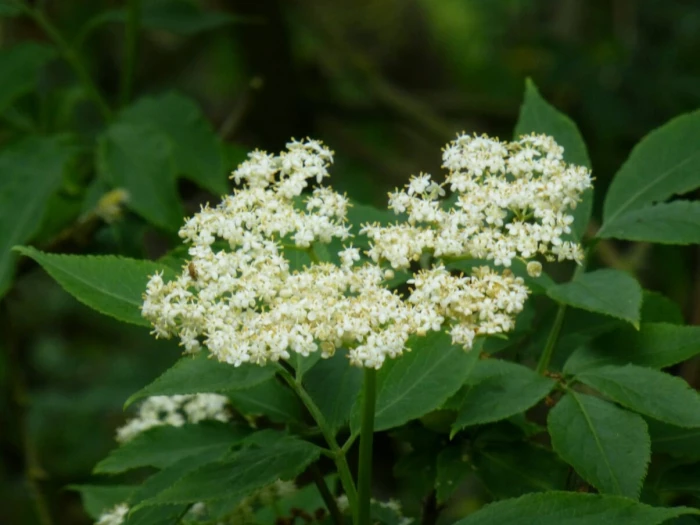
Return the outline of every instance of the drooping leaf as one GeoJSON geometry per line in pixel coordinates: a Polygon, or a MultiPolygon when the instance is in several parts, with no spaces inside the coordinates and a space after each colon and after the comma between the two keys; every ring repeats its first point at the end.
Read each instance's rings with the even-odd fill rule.
{"type": "Polygon", "coordinates": [[[565,365],[565,372],[569,374],[580,373],[585,370],[613,364],[622,365],[629,363],[654,368],[664,368],[684,361],[700,353],[700,326],[688,326],[666,323],[642,323],[639,331],[628,328],[608,334],[596,341],[594,345],[580,348],[573,353],[565,365]]]}
{"type": "Polygon", "coordinates": [[[175,276],[171,270],[151,261],[131,259],[117,256],[82,256],[45,253],[30,247],[16,247],[17,251],[35,260],[68,292],[81,302],[98,311],[122,321],[143,326],[149,326],[149,322],[141,316],[142,298],[149,276],[161,271],[167,279],[175,276]]]}
{"type": "Polygon", "coordinates": [[[638,282],[632,276],[620,270],[604,269],[584,274],[567,283],[552,286],[547,291],[548,296],[560,303],[624,320],[631,323],[635,328],[639,326],[642,301],[642,290],[638,282]]]}
{"type": "Polygon", "coordinates": [[[609,398],[630,409],[652,418],[681,427],[700,427],[700,396],[683,379],[648,368],[630,364],[624,366],[611,365],[587,370],[577,375],[576,379],[597,390],[609,398]]]}
{"type": "Polygon", "coordinates": [[[120,113],[120,122],[138,126],[151,124],[168,138],[171,144],[177,175],[183,175],[216,195],[227,193],[227,175],[224,168],[222,148],[218,138],[194,101],[182,95],[171,92],[155,97],[143,97],[120,113]]]}
{"type": "MultiPolygon", "coordinates": [[[[547,102],[541,95],[532,80],[528,79],[526,83],[524,100],[514,134],[516,140],[522,135],[533,133],[551,135],[564,149],[564,160],[568,163],[584,166],[590,168],[591,164],[584,141],[575,123],[567,116],[559,111],[547,102]]],[[[573,212],[574,220],[572,227],[572,232],[575,239],[580,240],[585,232],[590,218],[593,199],[593,190],[589,189],[583,193],[582,200],[573,212]]]]}
{"type": "MultiPolygon", "coordinates": [[[[464,384],[478,358],[479,351],[476,347],[466,353],[461,346],[452,345],[450,336],[442,332],[434,332],[424,337],[411,339],[408,344],[411,350],[398,358],[387,360],[377,374],[377,398],[375,414],[375,430],[380,431],[398,426],[438,408],[464,384]]],[[[353,432],[359,431],[361,398],[356,404],[353,413],[352,424],[353,432]]]]}
{"type": "Polygon", "coordinates": [[[553,448],[562,459],[571,465],[582,478],[602,492],[637,499],[639,495],[650,457],[650,441],[645,422],[640,416],[626,411],[598,398],[570,391],[557,404],[550,412],[548,419],[548,426],[553,448]]]}
{"type": "Polygon", "coordinates": [[[602,238],[610,238],[666,244],[678,244],[683,245],[700,243],[700,202],[676,201],[668,203],[663,203],[630,211],[621,215],[598,236],[602,238]]]}
{"type": "Polygon", "coordinates": [[[331,358],[322,360],[305,375],[303,382],[307,392],[314,401],[324,416],[328,425],[333,429],[337,429],[347,422],[360,391],[362,384],[362,371],[358,368],[350,365],[345,352],[338,351],[331,358]]]}
{"type": "Polygon", "coordinates": [[[304,420],[304,408],[296,395],[288,387],[273,379],[258,383],[248,388],[238,390],[227,394],[236,410],[248,416],[264,415],[276,422],[302,424],[304,420]]]}
{"type": "Polygon", "coordinates": [[[150,429],[136,436],[113,451],[95,467],[94,473],[117,473],[135,468],[149,466],[162,469],[188,456],[195,455],[210,449],[219,449],[222,454],[250,433],[247,428],[234,426],[227,424],[212,422],[193,425],[185,425],[181,427],[175,427],[167,425],[150,429]]]}
{"type": "Polygon", "coordinates": [[[516,499],[510,499],[490,504],[454,525],[491,525],[497,523],[506,523],[510,525],[583,525],[589,524],[604,525],[658,525],[672,518],[685,514],[698,514],[698,510],[685,507],[666,508],[649,506],[623,497],[615,496],[552,491],[522,496],[516,499]]]}
{"type": "Polygon", "coordinates": [[[106,511],[110,510],[117,505],[126,502],[138,487],[134,485],[71,485],[66,488],[79,492],[82,499],[84,509],[90,517],[96,520],[106,511]]]}
{"type": "Polygon", "coordinates": [[[208,358],[205,352],[201,352],[193,357],[186,356],[181,359],[149,385],[132,395],[124,405],[127,406],[140,399],[151,396],[160,395],[170,395],[204,393],[223,393],[249,388],[271,378],[275,373],[273,368],[249,364],[244,364],[238,367],[208,358]]]}
{"type": "Polygon", "coordinates": [[[652,451],[656,453],[664,453],[676,457],[695,460],[700,460],[700,428],[683,428],[663,423],[659,421],[649,420],[648,425],[651,441],[652,451]]]}
{"type": "MultiPolygon", "coordinates": [[[[13,103],[16,98],[35,89],[39,70],[49,62],[56,54],[54,48],[32,41],[28,41],[0,50],[0,77],[2,81],[0,85],[0,112],[4,112],[9,105],[13,103]]],[[[0,11],[3,5],[0,4],[0,11]]]]}
{"type": "Polygon", "coordinates": [[[695,138],[700,134],[700,110],[675,118],[652,132],[636,145],[626,162],[614,177],[606,196],[603,212],[603,225],[598,233],[599,237],[608,236],[608,232],[618,228],[618,221],[626,222],[625,216],[630,212],[644,208],[651,204],[664,201],[673,195],[686,193],[700,186],[700,173],[697,168],[700,158],[700,146],[695,138]]]}
{"type": "Polygon", "coordinates": [[[97,158],[98,173],[116,187],[125,189],[128,193],[128,205],[146,220],[159,227],[173,231],[181,225],[184,213],[177,191],[176,182],[176,167],[173,158],[173,147],[168,137],[153,125],[122,123],[115,123],[101,136],[98,143],[97,158]]]}
{"type": "Polygon", "coordinates": [[[313,444],[290,437],[286,437],[269,446],[259,448],[251,447],[243,449],[227,459],[199,469],[189,474],[154,498],[143,503],[145,505],[186,503],[224,499],[232,503],[243,498],[255,490],[270,484],[278,479],[286,480],[294,478],[319,456],[319,449],[313,444]]]}
{"type": "Polygon", "coordinates": [[[555,454],[543,448],[523,442],[513,443],[493,443],[474,451],[474,463],[477,474],[488,490],[495,498],[500,499],[520,496],[527,493],[565,489],[568,473],[568,466],[558,459],[555,454]]]}
{"type": "Polygon", "coordinates": [[[30,137],[0,152],[0,297],[5,293],[11,281],[16,254],[12,253],[11,248],[15,245],[29,241],[37,232],[42,222],[47,204],[51,196],[61,185],[62,174],[67,163],[71,156],[71,151],[59,139],[30,137]]]}
{"type": "Polygon", "coordinates": [[[452,427],[452,434],[467,426],[498,421],[522,412],[532,407],[547,395],[555,385],[555,380],[540,375],[527,367],[514,363],[496,359],[489,359],[478,362],[467,381],[469,389],[463,399],[455,422],[452,427]]]}

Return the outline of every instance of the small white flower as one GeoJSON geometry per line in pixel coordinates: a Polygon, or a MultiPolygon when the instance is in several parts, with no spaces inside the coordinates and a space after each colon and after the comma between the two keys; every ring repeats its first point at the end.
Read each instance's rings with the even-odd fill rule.
{"type": "Polygon", "coordinates": [[[129,506],[125,503],[120,503],[111,509],[101,514],[95,525],[122,525],[124,522],[129,511],[129,506]]]}

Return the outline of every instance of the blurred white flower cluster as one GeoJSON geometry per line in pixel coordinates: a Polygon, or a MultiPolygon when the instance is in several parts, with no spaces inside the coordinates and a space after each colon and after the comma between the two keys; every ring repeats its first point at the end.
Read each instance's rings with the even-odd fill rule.
{"type": "Polygon", "coordinates": [[[407,222],[390,226],[368,225],[362,230],[374,243],[368,254],[375,261],[386,260],[395,268],[408,268],[412,260],[416,262],[424,251],[429,251],[439,258],[467,257],[491,260],[497,265],[509,267],[515,257],[530,259],[541,253],[547,260],[583,260],[581,245],[563,240],[563,236],[569,233],[573,217],[570,213],[581,199],[582,192],[591,187],[591,173],[586,167],[569,165],[563,161],[563,149],[551,137],[544,135],[527,135],[514,142],[506,143],[484,136],[473,136],[462,134],[443,150],[443,167],[449,171],[445,184],[440,186],[425,174],[413,178],[404,190],[390,194],[390,206],[396,213],[407,214],[407,222]],[[442,208],[440,198],[446,194],[443,185],[450,187],[457,197],[455,204],[449,209],[442,208]]]}
{"type": "Polygon", "coordinates": [[[126,519],[129,511],[129,506],[125,503],[121,503],[104,512],[100,515],[96,525],[122,525],[126,519]]]}
{"type": "MultiPolygon", "coordinates": [[[[470,349],[475,335],[500,333],[510,330],[528,295],[526,285],[509,271],[498,272],[483,266],[468,276],[453,276],[439,259],[450,257],[491,259],[498,265],[509,266],[513,258],[552,257],[580,260],[580,246],[562,240],[573,218],[566,213],[576,205],[582,191],[590,186],[590,173],[584,168],[568,166],[562,161],[562,149],[548,136],[529,136],[509,145],[484,137],[461,136],[445,150],[444,165],[451,171],[446,183],[459,195],[453,209],[442,209],[440,199],[446,192],[426,175],[413,178],[406,189],[390,195],[390,206],[396,213],[409,215],[406,222],[387,226],[365,225],[362,231],[373,241],[364,259],[359,249],[346,246],[337,255],[338,264],[318,261],[313,245],[348,240],[351,232],[346,222],[348,199],[322,185],[334,154],[318,141],[292,142],[277,156],[256,150],[231,176],[241,186],[214,208],[206,207],[187,221],[179,233],[189,246],[189,259],[178,278],[166,283],[158,273],[149,280],[142,311],[159,337],[178,336],[187,352],[197,352],[203,344],[219,360],[237,366],[248,361],[259,364],[289,358],[291,351],[305,356],[320,351],[325,358],[344,346],[353,365],[379,368],[387,357],[395,357],[404,351],[409,337],[448,328],[454,343],[470,349]],[[435,265],[415,273],[410,294],[404,298],[384,284],[393,274],[383,263],[405,270],[426,251],[437,258],[435,265]],[[291,269],[284,249],[309,252],[312,263],[302,269],[291,269]],[[314,189],[302,196],[304,189],[315,183],[314,189]]],[[[537,262],[527,268],[541,272],[537,262]]]]}
{"type": "Polygon", "coordinates": [[[166,425],[178,427],[188,423],[195,424],[205,420],[213,420],[225,422],[231,418],[228,410],[229,400],[224,396],[216,394],[194,394],[192,395],[152,396],[146,399],[140,406],[137,416],[129,421],[117,430],[117,441],[123,443],[132,439],[137,435],[151,428],[166,425]]]}

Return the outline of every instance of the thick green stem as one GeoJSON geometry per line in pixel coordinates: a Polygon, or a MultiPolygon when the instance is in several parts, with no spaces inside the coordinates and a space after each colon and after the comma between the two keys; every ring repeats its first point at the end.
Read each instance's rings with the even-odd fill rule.
{"type": "Polygon", "coordinates": [[[140,24],[141,0],[128,0],[128,7],[127,18],[125,26],[125,37],[124,62],[121,79],[120,100],[122,105],[126,105],[129,101],[132,93],[134,77],[137,46],[140,24]]]}
{"type": "Polygon", "coordinates": [[[300,382],[296,381],[292,374],[281,365],[278,365],[277,369],[279,374],[282,378],[295,392],[309,411],[322,433],[332,453],[337,470],[351,509],[357,509],[357,493],[350,469],[344,452],[339,445],[332,430],[328,425],[321,411],[302,386],[300,382]]]}
{"type": "Polygon", "coordinates": [[[58,48],[64,58],[73,69],[88,94],[97,105],[106,121],[112,119],[112,112],[105,100],[100,93],[73,47],[66,41],[57,29],[45,16],[42,11],[36,9],[25,3],[17,0],[13,0],[12,4],[17,6],[37,23],[58,48]]]}
{"type": "Polygon", "coordinates": [[[366,368],[364,373],[362,419],[360,442],[358,477],[358,519],[356,525],[370,525],[370,508],[372,473],[372,457],[376,396],[376,369],[366,368]]]}

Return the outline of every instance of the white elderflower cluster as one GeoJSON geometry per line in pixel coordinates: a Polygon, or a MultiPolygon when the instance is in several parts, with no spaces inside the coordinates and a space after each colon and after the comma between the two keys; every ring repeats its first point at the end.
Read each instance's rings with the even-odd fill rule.
{"type": "Polygon", "coordinates": [[[120,503],[107,511],[102,513],[95,525],[122,525],[124,522],[129,511],[129,506],[125,503],[120,503]]]}
{"type": "MultiPolygon", "coordinates": [[[[409,337],[448,328],[454,342],[469,350],[476,335],[500,333],[511,330],[528,294],[523,281],[509,273],[479,268],[470,276],[453,276],[440,262],[415,274],[409,297],[403,297],[384,285],[394,272],[381,264],[386,260],[395,268],[407,268],[427,250],[437,257],[480,257],[508,267],[513,257],[533,257],[538,253],[572,259],[580,259],[580,247],[562,240],[572,219],[566,212],[575,206],[581,191],[590,185],[590,175],[586,169],[566,166],[561,159],[562,150],[547,136],[529,136],[509,145],[490,139],[462,136],[445,150],[445,165],[451,170],[447,182],[460,195],[453,209],[443,209],[439,200],[446,192],[426,174],[412,179],[406,190],[391,194],[391,208],[409,219],[391,226],[364,225],[363,230],[373,242],[364,259],[359,249],[349,246],[337,253],[338,265],[317,259],[313,246],[335,240],[348,241],[351,233],[346,223],[348,199],[322,184],[332,160],[332,152],[318,141],[291,142],[278,156],[255,150],[231,175],[240,187],[214,208],[206,207],[186,221],[179,234],[189,246],[189,259],[176,279],[166,283],[160,273],[150,277],[141,313],[152,322],[157,337],[179,337],[187,352],[196,352],[204,345],[217,360],[237,366],[247,362],[259,364],[290,358],[292,352],[305,356],[318,351],[326,358],[344,346],[353,365],[379,368],[385,360],[404,353],[409,337]],[[291,249],[308,253],[312,263],[302,268],[292,268],[286,255],[291,249]]],[[[542,269],[535,260],[527,268],[533,275],[542,269]]]]}
{"type": "Polygon", "coordinates": [[[581,199],[582,192],[591,187],[591,173],[586,167],[565,164],[562,149],[552,138],[545,135],[527,135],[514,142],[506,143],[484,136],[473,136],[462,134],[443,150],[443,167],[450,170],[445,183],[458,197],[452,209],[442,209],[440,199],[446,192],[425,173],[413,178],[404,190],[390,194],[390,207],[398,214],[407,214],[407,223],[388,226],[368,225],[362,230],[373,242],[368,254],[375,261],[386,260],[395,268],[408,268],[412,260],[416,262],[425,250],[440,258],[463,257],[491,260],[497,265],[509,267],[515,257],[530,259],[541,253],[547,260],[582,260],[583,254],[580,245],[562,239],[569,232],[573,217],[570,213],[581,199]]]}
{"type": "Polygon", "coordinates": [[[213,420],[225,422],[231,418],[228,409],[229,400],[224,396],[215,394],[192,394],[194,395],[153,396],[146,399],[140,406],[137,416],[129,421],[117,430],[117,441],[123,443],[132,439],[137,435],[153,427],[168,425],[178,427],[188,423],[195,424],[205,420],[213,420]]]}

